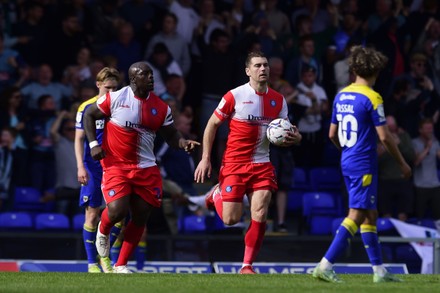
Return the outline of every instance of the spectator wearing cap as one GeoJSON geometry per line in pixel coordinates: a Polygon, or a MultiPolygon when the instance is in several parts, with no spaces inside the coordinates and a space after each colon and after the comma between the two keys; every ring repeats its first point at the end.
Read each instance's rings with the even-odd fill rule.
{"type": "Polygon", "coordinates": [[[300,76],[301,80],[296,87],[299,92],[297,103],[305,107],[305,112],[299,119],[298,126],[303,138],[300,146],[296,147],[299,148],[294,152],[295,160],[298,166],[307,167],[313,167],[321,165],[324,141],[323,124],[323,114],[330,110],[329,109],[327,95],[323,87],[319,86],[316,82],[317,75],[315,67],[303,64],[300,76]]]}

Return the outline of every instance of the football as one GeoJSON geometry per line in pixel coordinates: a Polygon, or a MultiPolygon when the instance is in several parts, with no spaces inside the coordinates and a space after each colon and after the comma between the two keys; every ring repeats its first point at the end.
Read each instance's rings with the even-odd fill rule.
{"type": "Polygon", "coordinates": [[[286,131],[294,131],[293,125],[287,120],[282,118],[279,118],[272,120],[268,125],[266,133],[267,137],[270,142],[271,143],[275,145],[282,145],[284,139],[284,135],[286,131]]]}

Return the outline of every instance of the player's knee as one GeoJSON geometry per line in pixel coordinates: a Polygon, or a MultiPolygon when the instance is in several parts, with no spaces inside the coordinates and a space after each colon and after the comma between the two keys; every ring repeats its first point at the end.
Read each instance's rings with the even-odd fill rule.
{"type": "Polygon", "coordinates": [[[237,224],[241,219],[241,215],[231,215],[225,216],[224,214],[223,219],[223,221],[225,225],[229,226],[237,224]]]}

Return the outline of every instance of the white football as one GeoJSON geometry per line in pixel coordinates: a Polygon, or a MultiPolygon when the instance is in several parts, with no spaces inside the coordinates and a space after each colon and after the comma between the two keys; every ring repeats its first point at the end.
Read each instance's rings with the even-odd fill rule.
{"type": "Polygon", "coordinates": [[[279,118],[272,120],[268,125],[266,133],[267,137],[270,142],[271,143],[275,145],[280,145],[283,143],[284,137],[286,131],[294,131],[293,125],[287,120],[282,118],[279,118]]]}

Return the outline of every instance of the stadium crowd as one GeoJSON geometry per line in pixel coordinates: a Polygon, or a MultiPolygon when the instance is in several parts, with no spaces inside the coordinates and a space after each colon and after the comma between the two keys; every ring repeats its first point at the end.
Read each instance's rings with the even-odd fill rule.
{"type": "MultiPolygon", "coordinates": [[[[77,181],[77,169],[73,150],[75,115],[80,104],[98,93],[95,84],[96,74],[105,66],[117,68],[122,75],[120,87],[128,85],[128,68],[132,63],[143,60],[153,69],[155,82],[154,92],[171,106],[177,126],[188,138],[200,140],[209,117],[225,93],[248,80],[244,70],[244,61],[249,51],[261,50],[268,58],[271,69],[270,86],[284,95],[289,106],[289,117],[304,136],[301,145],[290,148],[294,160],[284,160],[288,165],[283,167],[287,175],[295,167],[308,169],[329,164],[337,164],[336,153],[328,152],[328,133],[333,99],[337,91],[354,81],[346,60],[350,48],[354,45],[372,46],[386,55],[390,61],[373,88],[383,96],[388,124],[404,156],[415,167],[413,179],[404,182],[396,173],[396,168],[378,144],[380,179],[379,213],[383,216],[393,216],[405,221],[412,216],[440,218],[440,183],[437,176],[437,159],[440,155],[440,149],[437,139],[440,135],[440,6],[438,0],[298,0],[294,1],[260,0],[66,0],[62,1],[46,0],[24,1],[1,1],[0,66],[0,211],[13,210],[14,188],[18,186],[33,186],[42,192],[42,201],[71,199],[70,211],[65,204],[56,208],[71,215],[80,212],[77,206],[80,185],[77,181]],[[57,145],[61,135],[71,143],[57,145]]],[[[169,151],[158,141],[157,150],[165,176],[179,185],[186,194],[195,195],[196,190],[193,185],[194,162],[198,162],[200,153],[190,156],[169,151]]],[[[228,133],[225,124],[217,132],[212,161],[214,172],[219,169],[228,133]]],[[[285,229],[284,219],[278,219],[279,228],[285,229]]],[[[213,175],[211,184],[215,185],[217,178],[213,175]]]]}

